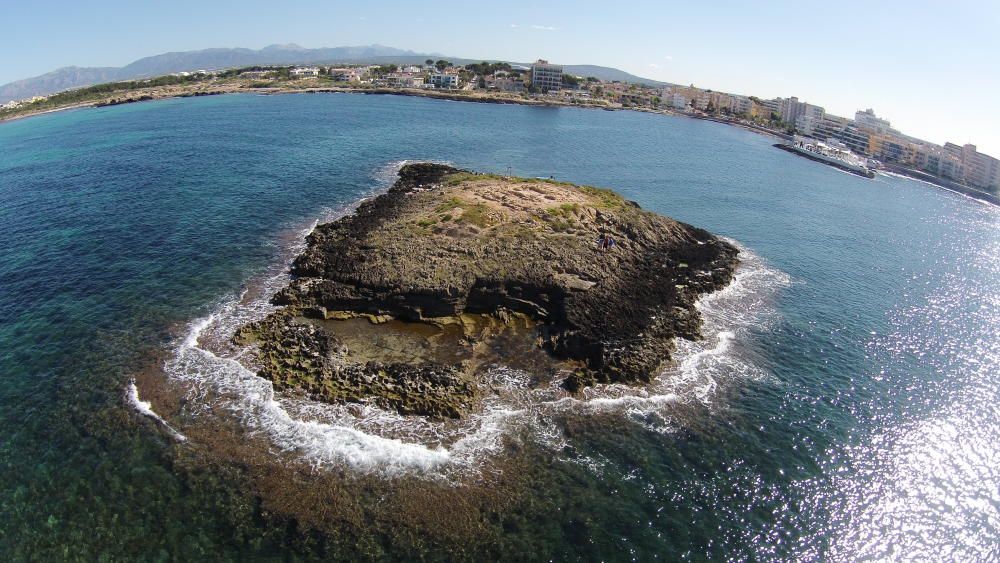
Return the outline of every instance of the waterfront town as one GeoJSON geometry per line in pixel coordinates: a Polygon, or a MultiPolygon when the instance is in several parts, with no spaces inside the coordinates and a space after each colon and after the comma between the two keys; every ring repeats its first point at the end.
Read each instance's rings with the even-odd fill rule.
{"type": "MultiPolygon", "coordinates": [[[[714,120],[769,133],[802,144],[804,139],[835,151],[848,151],[864,159],[870,168],[908,175],[962,191],[973,190],[1000,196],[1000,160],[977,151],[975,144],[937,144],[910,136],[892,127],[890,122],[870,109],[858,110],[852,118],[828,114],[823,107],[793,97],[768,99],[676,84],[657,85],[607,80],[565,73],[562,66],[541,59],[529,66],[495,62],[455,65],[448,61],[428,59],[419,65],[266,66],[178,73],[171,76],[182,81],[239,81],[244,88],[265,89],[301,81],[309,88],[327,86],[343,88],[438,92],[488,101],[515,103],[544,103],[661,112],[714,120]]],[[[31,113],[33,106],[43,106],[49,97],[37,96],[0,105],[0,120],[14,113],[31,113]]],[[[152,80],[132,82],[132,89],[139,89],[152,80]]]]}

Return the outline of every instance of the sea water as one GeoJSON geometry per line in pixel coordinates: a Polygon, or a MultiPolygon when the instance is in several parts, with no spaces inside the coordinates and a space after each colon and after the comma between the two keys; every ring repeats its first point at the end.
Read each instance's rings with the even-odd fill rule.
{"type": "Polygon", "coordinates": [[[775,150],[767,137],[710,122],[639,113],[474,104],[389,96],[335,95],[235,96],[162,101],[47,115],[0,125],[0,521],[0,551],[16,558],[230,558],[267,553],[276,556],[303,546],[263,524],[238,474],[224,464],[189,462],[198,446],[184,428],[223,421],[268,446],[259,456],[301,460],[318,474],[333,472],[461,486],[510,453],[505,441],[516,438],[552,459],[537,493],[558,510],[538,519],[518,504],[503,527],[504,542],[532,547],[538,557],[624,559],[996,559],[1000,523],[1000,381],[1000,214],[995,207],[900,177],[860,178],[775,150]],[[276,393],[226,341],[234,329],[273,310],[267,298],[287,281],[287,268],[314,224],[349,213],[358,202],[387,188],[397,167],[409,160],[434,160],[472,169],[611,187],[644,207],[719,233],[740,246],[742,263],[732,286],[700,300],[704,340],[679,342],[675,360],[649,387],[603,386],[571,397],[557,388],[531,386],[531,375],[498,366],[488,375],[498,392],[477,415],[451,425],[396,415],[371,406],[334,407],[276,393]],[[153,366],[178,392],[173,402],[147,399],[133,377],[153,366]]]}

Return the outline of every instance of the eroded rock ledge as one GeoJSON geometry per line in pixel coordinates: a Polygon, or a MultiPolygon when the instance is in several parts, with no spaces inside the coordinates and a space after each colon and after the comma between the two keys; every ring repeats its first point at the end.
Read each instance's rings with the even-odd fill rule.
{"type": "MultiPolygon", "coordinates": [[[[259,373],[280,388],[297,389],[324,401],[372,402],[407,413],[456,418],[473,408],[486,389],[478,377],[483,366],[506,361],[500,336],[507,324],[519,324],[537,352],[552,359],[551,368],[571,392],[598,382],[646,383],[670,357],[675,337],[699,339],[700,318],[694,305],[698,295],[725,287],[732,279],[737,262],[737,249],[706,231],[647,211],[608,190],[552,181],[477,174],[442,165],[422,163],[404,166],[389,192],[362,204],[355,214],[317,227],[308,238],[308,248],[293,264],[294,281],[274,298],[283,310],[238,332],[236,342],[256,345],[259,373]],[[389,331],[403,331],[398,342],[417,348],[411,357],[383,356],[377,346],[365,351],[364,338],[347,345],[359,326],[339,319],[366,318],[389,331]],[[424,323],[441,332],[423,336],[406,334],[408,323],[424,323]],[[602,234],[613,238],[616,245],[606,250],[597,242],[602,234]]],[[[526,356],[522,349],[509,355],[526,356]]]]}

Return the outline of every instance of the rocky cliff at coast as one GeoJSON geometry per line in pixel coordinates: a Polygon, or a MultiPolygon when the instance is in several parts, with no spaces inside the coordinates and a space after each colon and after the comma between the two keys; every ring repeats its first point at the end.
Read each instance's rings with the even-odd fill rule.
{"type": "Polygon", "coordinates": [[[515,178],[469,172],[442,165],[423,163],[404,166],[389,192],[361,204],[354,214],[318,227],[309,235],[307,250],[293,262],[293,281],[274,298],[283,309],[236,332],[235,342],[255,347],[256,369],[279,389],[299,391],[319,400],[374,403],[403,413],[457,418],[473,409],[489,389],[480,376],[491,366],[506,364],[544,372],[571,393],[594,383],[647,383],[670,358],[675,337],[699,339],[700,318],[694,303],[700,295],[723,288],[732,280],[738,260],[736,248],[704,230],[646,211],[608,190],[548,180],[515,178]]]}

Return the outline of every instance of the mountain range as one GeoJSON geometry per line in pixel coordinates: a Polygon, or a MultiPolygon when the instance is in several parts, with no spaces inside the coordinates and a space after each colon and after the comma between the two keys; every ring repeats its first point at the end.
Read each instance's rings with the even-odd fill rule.
{"type": "MultiPolygon", "coordinates": [[[[139,59],[123,67],[64,67],[42,75],[13,82],[0,86],[0,103],[35,96],[47,95],[70,89],[108,82],[138,79],[186,71],[210,70],[257,65],[304,64],[402,64],[423,63],[427,58],[446,59],[456,64],[468,64],[480,60],[444,56],[436,53],[421,53],[379,45],[337,47],[309,49],[293,44],[267,46],[258,50],[243,48],[215,48],[191,51],[170,52],[139,59]]],[[[615,80],[663,86],[665,83],[636,76],[614,68],[590,65],[563,65],[566,73],[582,76],[593,76],[603,80],[615,80]]],[[[508,62],[527,66],[531,63],[508,62]]]]}

